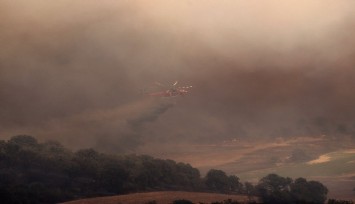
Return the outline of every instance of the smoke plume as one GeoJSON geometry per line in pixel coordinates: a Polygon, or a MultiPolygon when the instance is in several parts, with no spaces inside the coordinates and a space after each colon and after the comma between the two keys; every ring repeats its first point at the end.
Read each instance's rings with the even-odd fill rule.
{"type": "Polygon", "coordinates": [[[98,146],[103,149],[113,149],[128,146],[134,147],[151,141],[168,142],[210,142],[233,138],[283,137],[326,134],[336,137],[340,135],[354,135],[355,99],[352,89],[355,85],[354,75],[355,35],[355,2],[348,0],[343,1],[321,0],[309,1],[305,0],[287,1],[272,0],[263,2],[222,0],[218,1],[174,1],[156,0],[110,1],[100,2],[89,0],[70,1],[66,0],[51,2],[43,0],[11,1],[3,0],[0,4],[0,113],[0,137],[4,139],[17,134],[31,134],[42,139],[55,139],[74,147],[98,146]],[[164,99],[150,100],[139,94],[139,90],[147,88],[155,81],[169,84],[179,79],[179,85],[193,85],[189,95],[168,102],[164,99]]]}

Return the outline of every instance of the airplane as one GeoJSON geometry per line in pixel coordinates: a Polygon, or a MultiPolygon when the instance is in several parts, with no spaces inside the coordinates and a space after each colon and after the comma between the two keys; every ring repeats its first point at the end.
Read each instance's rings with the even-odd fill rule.
{"type": "MultiPolygon", "coordinates": [[[[170,89],[163,91],[150,93],[146,94],[153,97],[170,97],[183,96],[188,93],[188,89],[192,88],[192,86],[188,86],[176,87],[176,86],[178,83],[178,81],[175,81],[175,82],[170,89]]],[[[166,87],[164,85],[158,82],[154,82],[156,83],[154,84],[162,87],[166,87]]]]}

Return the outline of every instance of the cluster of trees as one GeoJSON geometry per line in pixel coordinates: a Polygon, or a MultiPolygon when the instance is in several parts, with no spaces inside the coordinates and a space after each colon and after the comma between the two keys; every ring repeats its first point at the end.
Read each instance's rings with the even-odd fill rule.
{"type": "Polygon", "coordinates": [[[212,169],[208,171],[208,172],[204,179],[204,182],[206,189],[214,192],[227,193],[238,193],[240,194],[244,192],[243,184],[240,182],[238,177],[233,175],[229,176],[227,176],[227,174],[221,170],[212,169]]]}
{"type": "MultiPolygon", "coordinates": [[[[237,177],[229,177],[223,172],[222,177],[214,179],[210,178],[201,178],[200,171],[188,164],[182,163],[178,163],[172,160],[167,160],[157,159],[144,155],[139,156],[135,155],[112,155],[100,153],[92,149],[85,149],[73,152],[63,147],[60,143],[52,141],[43,143],[39,143],[34,137],[25,135],[13,136],[9,141],[0,141],[0,196],[5,203],[51,203],[87,197],[92,197],[106,195],[112,195],[142,191],[174,190],[197,191],[203,191],[214,190],[224,185],[218,183],[220,179],[227,182],[230,187],[223,187],[223,192],[227,192],[233,191],[238,184],[232,184],[232,181],[240,182],[237,177]],[[224,177],[232,179],[231,181],[225,181],[224,177]],[[204,183],[208,180],[208,186],[204,183]]],[[[215,171],[209,172],[213,176],[215,171]]]]}
{"type": "Polygon", "coordinates": [[[350,200],[343,200],[329,199],[327,203],[328,204],[354,204],[354,202],[350,200]]]}
{"type": "Polygon", "coordinates": [[[324,185],[319,182],[315,181],[308,181],[303,178],[299,178],[293,181],[291,178],[285,178],[275,174],[269,174],[269,175],[261,179],[256,187],[258,194],[261,198],[264,203],[276,204],[293,203],[297,204],[298,203],[321,204],[325,202],[327,198],[328,189],[324,185]]]}
{"type": "Polygon", "coordinates": [[[52,142],[39,143],[34,137],[25,135],[13,136],[9,141],[0,141],[0,195],[2,203],[55,203],[79,198],[121,194],[142,191],[176,190],[193,191],[202,191],[244,194],[252,196],[256,195],[261,197],[265,203],[285,203],[285,201],[305,201],[313,203],[322,203],[326,200],[327,189],[321,183],[313,181],[309,182],[301,178],[294,181],[288,178],[283,178],[276,175],[270,175],[260,180],[259,184],[255,186],[247,182],[242,184],[237,176],[228,176],[224,171],[211,169],[205,177],[201,177],[199,170],[188,164],[167,160],[157,159],[144,155],[140,156],[134,155],[112,155],[100,153],[92,149],[85,149],[73,152],[65,148],[58,142],[52,142]]]}

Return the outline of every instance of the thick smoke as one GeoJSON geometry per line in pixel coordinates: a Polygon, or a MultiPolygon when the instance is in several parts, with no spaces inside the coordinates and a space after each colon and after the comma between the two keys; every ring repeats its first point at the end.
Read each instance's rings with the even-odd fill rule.
{"type": "Polygon", "coordinates": [[[223,140],[227,138],[274,137],[329,134],[333,136],[344,135],[354,135],[355,97],[351,90],[354,86],[355,28],[354,1],[283,1],[273,0],[265,2],[224,0],[220,1],[167,1],[163,0],[143,1],[74,1],[59,1],[53,2],[41,1],[2,1],[0,7],[0,99],[0,137],[6,138],[19,133],[54,139],[76,147],[95,146],[105,149],[113,149],[125,146],[135,146],[153,141],[164,142],[192,141],[197,142],[223,140]],[[172,105],[164,99],[150,100],[139,94],[139,90],[144,89],[155,81],[170,83],[178,79],[181,85],[190,85],[194,87],[188,96],[175,99],[175,107],[166,112],[172,105]]]}
{"type": "Polygon", "coordinates": [[[18,128],[9,131],[14,133],[12,134],[35,133],[37,137],[39,137],[44,139],[60,137],[62,141],[66,142],[68,146],[75,148],[79,143],[81,147],[94,147],[100,149],[101,151],[118,152],[133,150],[138,146],[142,144],[149,134],[145,129],[149,124],[158,120],[161,115],[174,106],[174,102],[170,100],[164,101],[156,101],[158,100],[148,98],[129,103],[115,108],[90,111],[72,115],[67,117],[56,119],[56,118],[43,123],[39,126],[34,126],[18,128]]]}
{"type": "Polygon", "coordinates": [[[171,103],[162,103],[152,108],[146,113],[142,112],[144,113],[142,114],[137,117],[130,119],[127,120],[129,126],[136,130],[137,130],[141,129],[144,124],[148,122],[153,122],[157,120],[159,116],[165,112],[171,107],[174,105],[171,103]]]}

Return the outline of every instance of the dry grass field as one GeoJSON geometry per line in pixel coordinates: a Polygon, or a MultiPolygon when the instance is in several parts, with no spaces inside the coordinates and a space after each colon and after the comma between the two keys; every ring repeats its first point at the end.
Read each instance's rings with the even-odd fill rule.
{"type": "Polygon", "coordinates": [[[92,198],[88,199],[84,199],[62,203],[65,204],[99,204],[97,203],[104,204],[145,204],[151,201],[156,201],[157,204],[167,204],[171,203],[175,200],[182,199],[190,200],[194,203],[208,203],[219,201],[223,201],[229,199],[236,200],[239,202],[244,202],[248,201],[248,197],[240,195],[231,195],[211,193],[182,192],[178,191],[166,191],[162,192],[137,193],[125,195],[92,198]]]}

